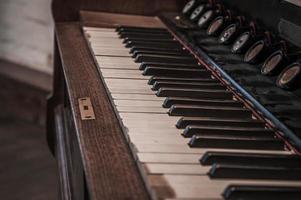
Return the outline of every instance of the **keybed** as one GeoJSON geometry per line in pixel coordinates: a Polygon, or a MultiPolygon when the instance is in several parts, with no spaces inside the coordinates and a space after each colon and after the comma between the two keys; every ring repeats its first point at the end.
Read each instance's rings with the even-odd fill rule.
{"type": "MultiPolygon", "coordinates": [[[[291,152],[284,150],[284,144],[275,138],[272,131],[267,129],[261,121],[252,118],[252,113],[241,104],[234,99],[232,94],[223,87],[217,80],[213,79],[208,71],[196,62],[190,54],[181,48],[179,43],[172,39],[164,29],[138,29],[132,30],[128,27],[116,29],[83,27],[84,32],[107,88],[118,115],[123,125],[139,165],[153,194],[160,199],[189,199],[212,200],[231,199],[231,195],[225,195],[231,190],[233,185],[237,185],[233,191],[239,191],[244,185],[253,189],[257,187],[277,187],[281,191],[288,187],[300,187],[301,183],[299,180],[290,180],[291,176],[282,178],[262,178],[255,176],[248,179],[247,165],[231,165],[232,169],[237,168],[237,172],[229,170],[229,165],[222,163],[216,163],[212,166],[200,164],[200,159],[209,152],[217,152],[238,155],[244,153],[248,155],[254,155],[287,156],[288,161],[293,156],[291,152]],[[183,116],[200,121],[210,119],[218,121],[219,127],[211,125],[188,125],[180,129],[175,126],[183,116]],[[234,121],[239,118],[246,124],[251,122],[252,126],[235,125],[234,121]],[[175,98],[170,107],[163,107],[166,98],[175,98]],[[236,139],[245,144],[250,143],[249,147],[241,145],[231,146],[231,142],[235,143],[236,139]],[[224,170],[227,178],[219,178],[214,172],[218,173],[224,170]],[[255,149],[256,145],[267,143],[267,148],[255,149]],[[148,63],[145,69],[141,70],[141,63],[148,63]],[[154,39],[149,43],[145,42],[149,38],[154,39]],[[167,64],[173,61],[175,66],[167,64]],[[190,133],[183,137],[184,132],[190,133]],[[169,48],[171,53],[165,53],[169,48]],[[155,64],[163,63],[161,67],[155,64]],[[192,67],[185,68],[185,64],[192,67]],[[259,129],[252,129],[253,125],[259,129]],[[152,85],[149,80],[154,80],[152,85]],[[206,105],[206,100],[211,102],[206,105]],[[224,103],[219,106],[219,101],[224,103]],[[252,144],[255,148],[249,148],[252,144]],[[159,40],[161,35],[163,40],[159,40]],[[124,34],[125,38],[120,37],[124,34]],[[258,140],[262,142],[257,144],[258,140]]],[[[270,165],[262,167],[259,162],[260,173],[272,170],[270,165]]],[[[255,172],[251,165],[251,172],[255,172]]]]}

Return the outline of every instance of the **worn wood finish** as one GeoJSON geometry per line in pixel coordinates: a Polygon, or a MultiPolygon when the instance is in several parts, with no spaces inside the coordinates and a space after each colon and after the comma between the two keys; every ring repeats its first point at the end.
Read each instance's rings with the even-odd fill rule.
{"type": "Polygon", "coordinates": [[[147,15],[154,15],[162,11],[175,11],[181,9],[187,0],[164,0],[164,4],[161,0],[111,0],[110,1],[104,0],[67,0],[63,1],[59,0],[53,0],[52,6],[52,10],[54,18],[56,22],[69,21],[74,21],[80,19],[78,14],[80,10],[97,11],[109,12],[114,13],[130,14],[147,15]]]}
{"type": "Polygon", "coordinates": [[[149,27],[165,27],[158,17],[154,17],[137,15],[129,15],[112,13],[96,12],[84,11],[80,11],[80,18],[84,26],[106,27],[116,27],[120,25],[128,26],[149,27]]]}
{"type": "Polygon", "coordinates": [[[149,198],[131,153],[122,133],[106,92],[102,82],[99,78],[97,70],[92,57],[86,44],[78,23],[58,23],[56,27],[56,34],[64,72],[66,84],[76,131],[78,137],[88,188],[89,194],[92,199],[148,199],[149,198]],[[82,121],[79,114],[78,99],[82,97],[90,97],[94,108],[96,119],[82,121]]]}

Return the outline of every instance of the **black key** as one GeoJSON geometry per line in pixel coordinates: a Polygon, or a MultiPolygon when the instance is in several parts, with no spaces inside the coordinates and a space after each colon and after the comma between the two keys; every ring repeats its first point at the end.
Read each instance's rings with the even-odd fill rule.
{"type": "Polygon", "coordinates": [[[150,66],[146,67],[144,71],[143,70],[143,75],[158,76],[178,77],[202,77],[207,76],[205,77],[210,77],[211,73],[204,69],[192,69],[178,68],[174,69],[170,68],[149,67],[150,66]]]}
{"type": "Polygon", "coordinates": [[[139,69],[142,70],[143,70],[147,67],[159,67],[175,69],[179,68],[192,69],[202,69],[202,66],[197,64],[186,64],[174,63],[170,63],[154,62],[142,62],[140,65],[139,69]]]}
{"type": "Polygon", "coordinates": [[[162,43],[169,42],[174,42],[176,41],[171,38],[124,38],[123,41],[124,44],[126,44],[134,42],[154,42],[159,43],[164,42],[162,43]]]}
{"type": "Polygon", "coordinates": [[[136,45],[132,47],[131,48],[129,52],[132,53],[135,51],[140,51],[144,50],[149,51],[166,51],[164,52],[171,51],[183,51],[182,47],[179,46],[171,48],[172,47],[168,47],[154,46],[156,47],[148,46],[148,47],[141,45],[136,45]]]}
{"type": "Polygon", "coordinates": [[[228,164],[253,166],[259,166],[257,165],[263,166],[286,167],[293,167],[297,166],[301,167],[301,156],[295,155],[273,154],[265,154],[247,153],[243,153],[223,152],[206,152],[202,157],[199,162],[203,165],[222,164],[228,164]]]}
{"type": "Polygon", "coordinates": [[[283,180],[300,180],[301,178],[301,167],[285,168],[287,167],[259,166],[237,165],[218,164],[214,164],[210,170],[208,174],[210,178],[218,178],[249,179],[256,179],[283,180]]]}
{"type": "Polygon", "coordinates": [[[209,125],[224,126],[243,127],[259,127],[264,128],[265,126],[265,124],[263,122],[251,119],[247,120],[238,118],[237,119],[233,118],[234,119],[224,118],[218,118],[218,116],[213,118],[203,117],[204,118],[196,117],[183,117],[179,119],[176,125],[177,128],[182,129],[189,125],[209,125]]]}
{"type": "Polygon", "coordinates": [[[291,187],[281,186],[253,185],[230,185],[223,191],[223,196],[225,200],[300,200],[301,192],[301,187],[291,187]]]}
{"type": "Polygon", "coordinates": [[[173,49],[177,48],[175,49],[180,49],[182,48],[180,44],[179,43],[175,41],[167,42],[155,42],[139,41],[131,41],[126,43],[125,47],[129,48],[137,46],[151,47],[168,48],[173,49]]]}
{"type": "Polygon", "coordinates": [[[165,29],[161,28],[151,28],[139,27],[125,26],[121,26],[117,28],[116,27],[116,31],[120,33],[125,32],[131,32],[148,33],[167,33],[169,32],[165,29]]]}
{"type": "Polygon", "coordinates": [[[188,83],[178,82],[172,81],[174,82],[166,81],[158,81],[154,83],[152,88],[150,89],[157,91],[155,90],[159,90],[161,87],[166,88],[171,88],[196,89],[225,89],[225,87],[219,83],[188,83]]]}
{"type": "MultiPolygon", "coordinates": [[[[242,107],[244,106],[242,102],[240,102],[233,100],[215,100],[209,99],[211,100],[203,99],[194,99],[188,98],[172,97],[168,97],[164,100],[163,105],[164,108],[169,108],[173,105],[177,104],[186,105],[190,105],[209,106],[216,106],[235,107],[242,107]]],[[[159,82],[155,82],[155,83],[152,88],[156,87],[155,85],[159,82]]],[[[214,83],[205,83],[208,84],[216,84],[214,83]]]]}
{"type": "Polygon", "coordinates": [[[185,51],[172,50],[168,51],[149,50],[136,50],[132,52],[132,57],[135,58],[139,56],[140,55],[159,55],[174,56],[178,56],[189,57],[193,58],[194,57],[187,52],[185,51]]]}
{"type": "Polygon", "coordinates": [[[240,127],[220,126],[214,126],[206,125],[200,126],[192,125],[188,125],[184,130],[182,134],[185,137],[191,137],[194,135],[204,135],[223,136],[246,137],[269,137],[274,138],[274,132],[271,130],[262,128],[240,127]]]}
{"type": "Polygon", "coordinates": [[[159,97],[183,97],[194,98],[213,99],[233,99],[233,95],[231,92],[224,90],[208,90],[192,89],[172,88],[161,88],[157,91],[156,95],[159,97]]]}
{"type": "Polygon", "coordinates": [[[196,60],[190,56],[185,56],[187,57],[181,56],[164,55],[140,54],[135,58],[135,62],[141,63],[142,62],[160,62],[165,63],[165,62],[169,63],[182,64],[197,64],[197,60],[196,60]]]}
{"type": "Polygon", "coordinates": [[[219,82],[215,79],[209,78],[198,78],[200,77],[194,78],[187,78],[171,77],[165,77],[153,76],[149,79],[148,83],[149,85],[153,85],[156,81],[173,81],[189,83],[207,82],[210,83],[217,83],[219,82]]]}
{"type": "Polygon", "coordinates": [[[125,31],[120,33],[120,38],[131,38],[129,39],[133,38],[146,39],[148,38],[157,39],[163,38],[161,39],[173,39],[173,36],[169,33],[162,32],[152,33],[147,33],[127,32],[125,31]]]}
{"type": "Polygon", "coordinates": [[[193,136],[189,142],[188,145],[193,148],[215,148],[236,149],[243,149],[264,150],[284,150],[284,144],[281,140],[268,137],[269,138],[265,138],[259,137],[261,138],[252,137],[248,138],[230,137],[222,136],[224,137],[204,136],[193,136]]]}
{"type": "Polygon", "coordinates": [[[235,107],[211,106],[197,106],[185,105],[175,104],[169,109],[168,114],[171,116],[176,116],[197,117],[210,117],[229,118],[227,119],[234,118],[244,118],[251,119],[252,113],[252,112],[244,108],[235,107]]]}

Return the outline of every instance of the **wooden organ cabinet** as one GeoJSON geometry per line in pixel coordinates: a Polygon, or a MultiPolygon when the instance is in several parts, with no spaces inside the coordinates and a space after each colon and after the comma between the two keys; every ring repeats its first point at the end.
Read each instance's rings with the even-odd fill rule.
{"type": "Polygon", "coordinates": [[[59,171],[60,198],[65,200],[102,199],[145,199],[226,200],[299,199],[301,194],[301,124],[301,59],[300,54],[301,42],[300,1],[258,0],[163,0],[126,0],[74,0],[52,0],[52,12],[55,23],[54,70],[53,93],[48,100],[47,121],[47,136],[49,147],[56,158],[59,171]]]}

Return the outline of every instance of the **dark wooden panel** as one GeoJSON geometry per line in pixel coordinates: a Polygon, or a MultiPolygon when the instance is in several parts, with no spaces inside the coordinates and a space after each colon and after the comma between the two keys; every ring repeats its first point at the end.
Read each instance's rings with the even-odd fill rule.
{"type": "Polygon", "coordinates": [[[129,15],[112,13],[98,12],[84,11],[80,11],[80,17],[81,21],[84,26],[103,27],[117,27],[121,25],[128,26],[149,27],[157,27],[155,28],[165,27],[165,26],[160,20],[158,17],[147,16],[135,15],[129,15]]]}
{"type": "Polygon", "coordinates": [[[106,92],[92,57],[87,46],[78,23],[58,23],[56,26],[56,34],[59,48],[62,60],[63,72],[65,75],[66,83],[70,101],[71,108],[80,145],[84,168],[91,199],[137,199],[141,200],[149,198],[129,148],[126,142],[106,92]],[[95,111],[96,120],[82,121],[79,116],[78,99],[82,97],[90,97],[95,111]]]}
{"type": "Polygon", "coordinates": [[[80,10],[97,11],[109,12],[116,13],[131,14],[150,15],[154,15],[161,11],[175,11],[180,9],[187,0],[135,0],[75,0],[53,0],[52,9],[53,15],[56,22],[69,21],[74,21],[80,19],[78,14],[80,10]]]}

